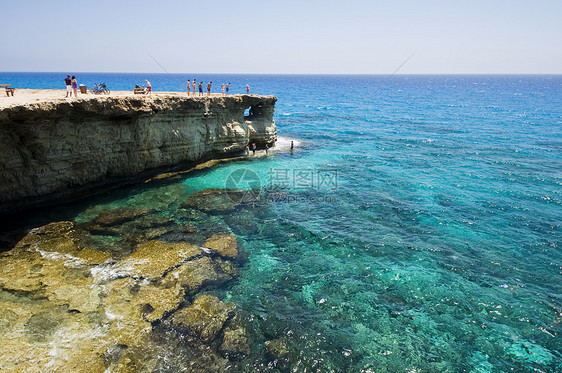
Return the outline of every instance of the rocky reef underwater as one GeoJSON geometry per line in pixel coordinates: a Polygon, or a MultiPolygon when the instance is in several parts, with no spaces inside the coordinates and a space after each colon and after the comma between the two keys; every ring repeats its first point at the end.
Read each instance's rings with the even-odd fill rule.
{"type": "Polygon", "coordinates": [[[221,301],[212,290],[235,280],[247,257],[228,223],[237,224],[236,214],[248,215],[263,213],[259,195],[235,190],[213,189],[203,190],[178,203],[174,213],[170,214],[165,195],[177,197],[175,184],[147,192],[154,208],[94,206],[75,221],[57,221],[31,229],[12,249],[0,255],[0,371],[7,372],[62,371],[71,372],[106,372],[247,371],[250,365],[253,370],[270,371],[282,366],[289,352],[282,338],[257,338],[244,313],[234,303],[221,301]],[[166,209],[158,208],[158,201],[166,205],[166,209]]]}

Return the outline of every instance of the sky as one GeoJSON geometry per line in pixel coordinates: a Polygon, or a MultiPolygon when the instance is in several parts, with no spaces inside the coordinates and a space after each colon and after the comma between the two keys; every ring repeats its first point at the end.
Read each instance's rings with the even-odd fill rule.
{"type": "Polygon", "coordinates": [[[149,0],[122,1],[118,0],[48,0],[0,0],[2,31],[0,38],[0,71],[65,72],[100,72],[286,74],[389,74],[400,68],[398,74],[562,74],[562,0],[415,0],[338,0],[285,0],[281,1],[261,0],[149,0]]]}

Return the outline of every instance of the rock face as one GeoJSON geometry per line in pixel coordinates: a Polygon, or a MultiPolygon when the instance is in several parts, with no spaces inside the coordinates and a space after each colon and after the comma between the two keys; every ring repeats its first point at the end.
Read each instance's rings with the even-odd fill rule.
{"type": "MultiPolygon", "coordinates": [[[[250,354],[250,333],[234,303],[226,303],[213,296],[202,293],[236,277],[238,270],[236,262],[230,260],[231,254],[238,253],[236,237],[230,234],[214,234],[206,240],[208,245],[228,255],[208,254],[192,241],[169,242],[158,239],[139,243],[132,251],[116,252],[108,245],[91,246],[93,233],[71,221],[60,221],[33,229],[11,250],[0,254],[0,372],[133,372],[168,371],[155,368],[159,361],[158,351],[150,347],[154,342],[163,347],[179,341],[186,346],[174,349],[190,353],[184,359],[195,367],[192,371],[225,371],[226,367],[250,354]],[[160,335],[165,335],[166,341],[154,341],[160,335]]],[[[125,227],[135,221],[142,222],[142,216],[127,220],[141,211],[120,209],[99,215],[101,219],[127,216],[125,227]]]]}
{"type": "Polygon", "coordinates": [[[0,184],[0,215],[19,210],[89,195],[106,187],[135,182],[159,172],[241,152],[248,143],[255,143],[259,147],[276,140],[276,129],[273,117],[276,96],[239,95],[226,97],[185,97],[173,95],[159,97],[98,97],[76,101],[43,102],[0,109],[0,173],[2,180],[0,184]],[[249,115],[243,115],[247,108],[249,115]]]}

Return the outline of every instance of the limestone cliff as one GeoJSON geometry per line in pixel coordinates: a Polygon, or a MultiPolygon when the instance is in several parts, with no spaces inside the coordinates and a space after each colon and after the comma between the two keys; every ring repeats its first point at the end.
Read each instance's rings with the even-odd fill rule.
{"type": "Polygon", "coordinates": [[[225,97],[185,97],[170,94],[153,97],[97,97],[72,101],[61,100],[8,107],[0,110],[0,152],[2,161],[0,165],[0,214],[11,213],[23,209],[87,195],[110,186],[137,181],[161,171],[184,166],[210,159],[240,153],[249,142],[262,146],[276,139],[276,128],[272,117],[276,100],[274,96],[241,95],[225,97]]]}

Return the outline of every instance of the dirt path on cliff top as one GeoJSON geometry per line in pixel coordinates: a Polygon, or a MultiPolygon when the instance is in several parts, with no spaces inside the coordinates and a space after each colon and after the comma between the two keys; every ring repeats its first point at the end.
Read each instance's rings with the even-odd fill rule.
{"type": "MultiPolygon", "coordinates": [[[[77,101],[103,97],[123,97],[127,96],[142,97],[149,99],[154,97],[171,96],[180,96],[187,97],[187,93],[183,92],[152,92],[152,95],[136,95],[131,91],[113,91],[108,95],[98,95],[90,93],[84,94],[78,93],[78,97],[66,98],[66,89],[16,89],[14,96],[7,97],[2,89],[0,92],[0,109],[16,106],[49,101],[47,102],[60,101],[77,101]]],[[[221,97],[220,93],[213,93],[211,97],[221,97]]],[[[202,97],[207,97],[206,95],[202,97]]]]}

